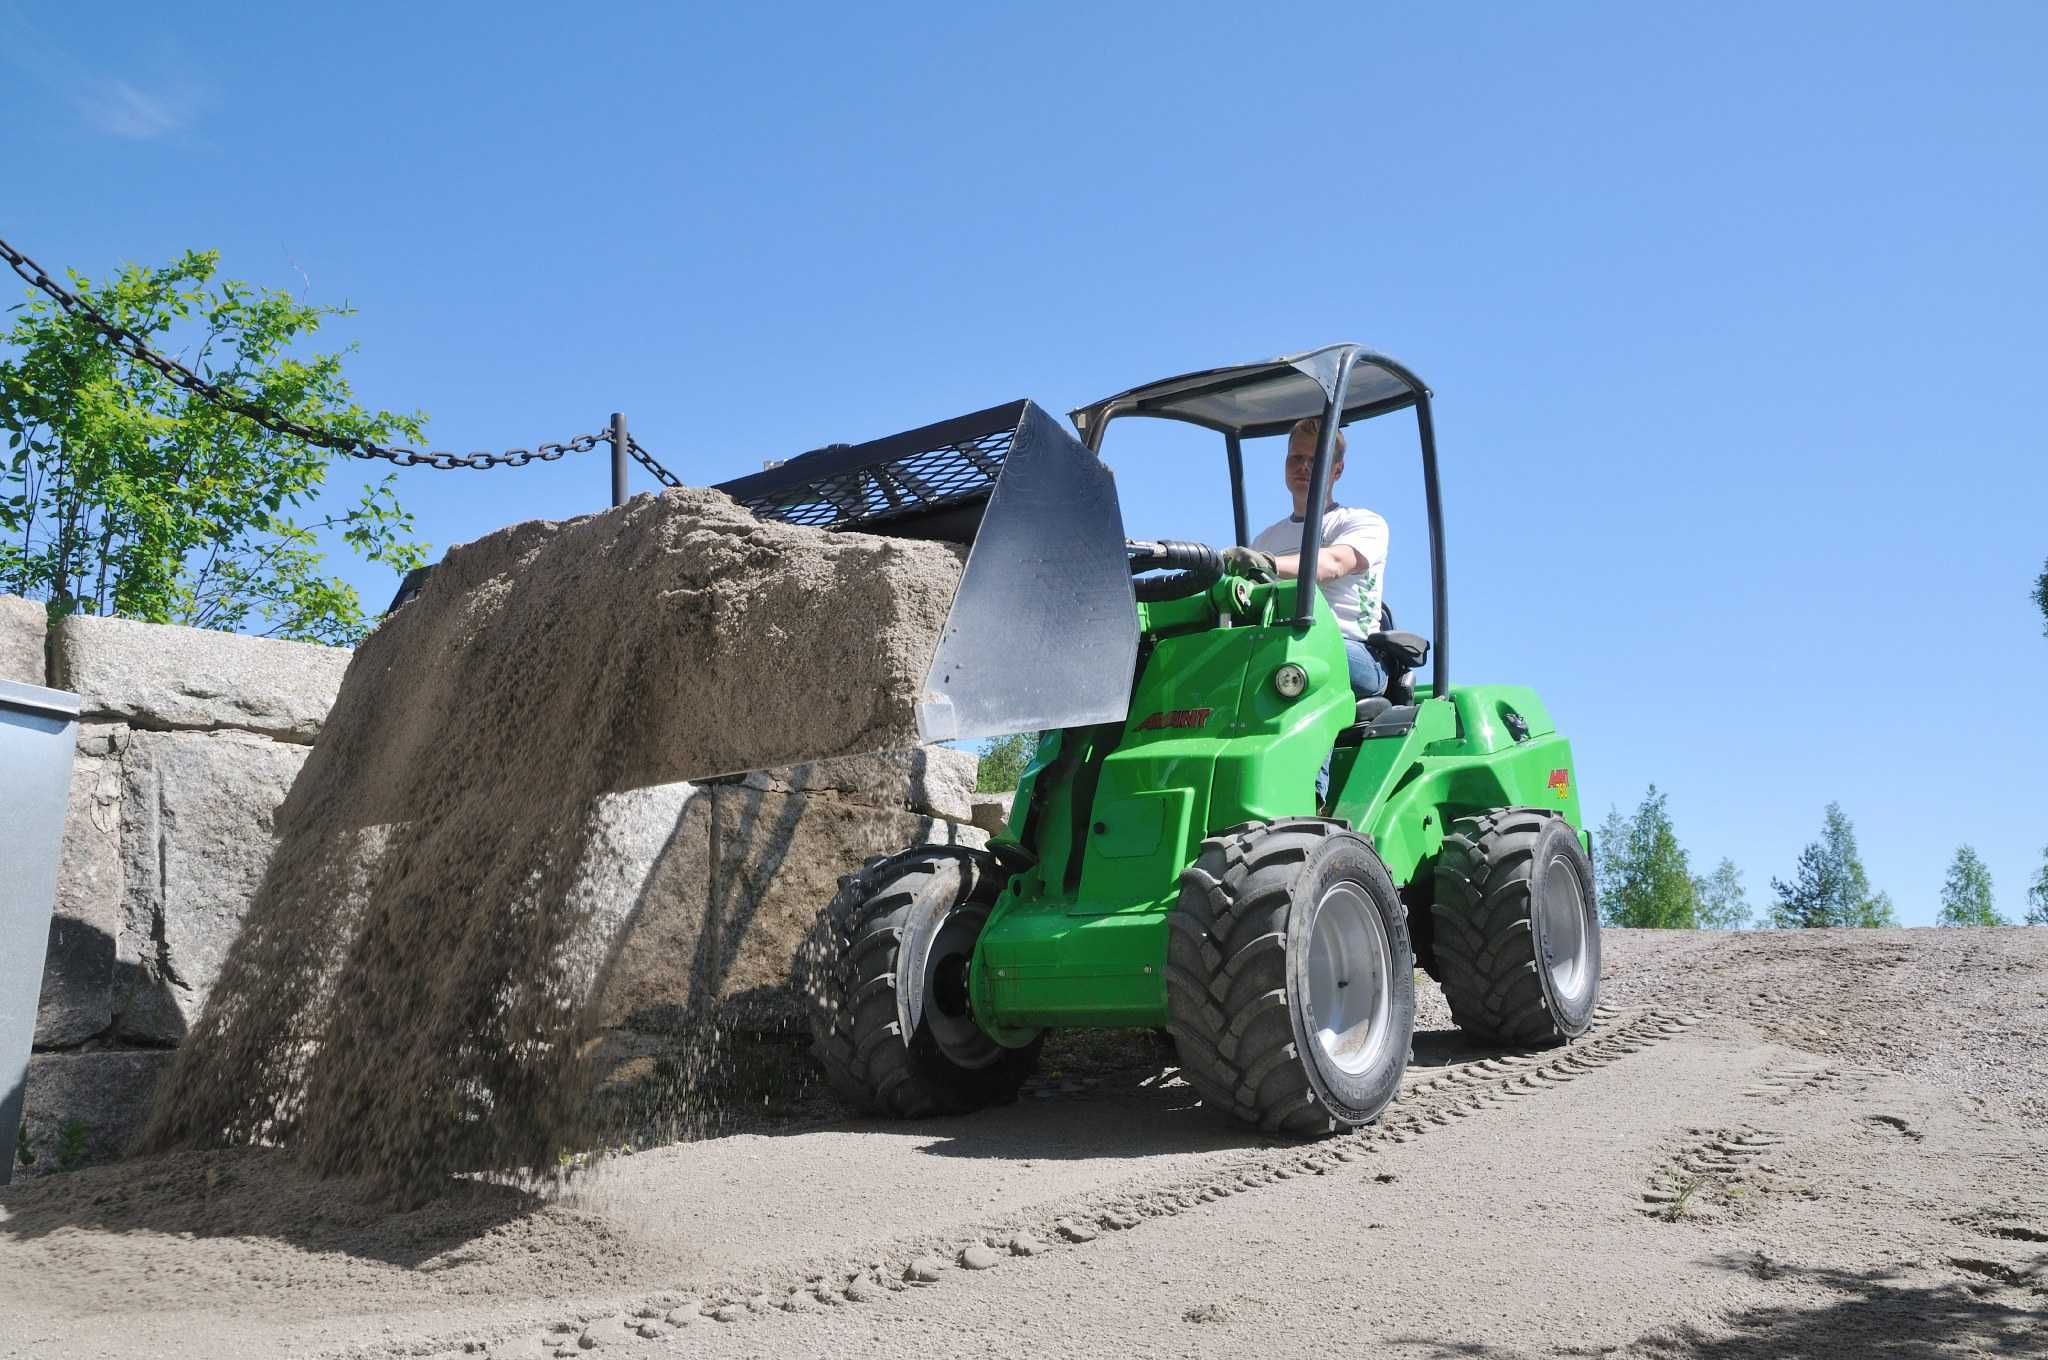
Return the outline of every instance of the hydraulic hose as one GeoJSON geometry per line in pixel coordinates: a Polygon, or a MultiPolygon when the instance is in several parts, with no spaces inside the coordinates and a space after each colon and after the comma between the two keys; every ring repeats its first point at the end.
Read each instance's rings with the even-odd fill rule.
{"type": "Polygon", "coordinates": [[[1191,541],[1162,540],[1158,541],[1126,541],[1137,600],[1145,602],[1157,602],[1185,598],[1205,591],[1225,574],[1220,552],[1208,545],[1191,541]],[[1149,576],[1141,573],[1167,571],[1167,575],[1149,576]]]}

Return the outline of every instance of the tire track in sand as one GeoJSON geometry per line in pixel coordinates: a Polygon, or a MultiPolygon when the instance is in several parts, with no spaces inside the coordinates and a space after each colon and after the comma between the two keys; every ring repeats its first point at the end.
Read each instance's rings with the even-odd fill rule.
{"type": "MultiPolygon", "coordinates": [[[[1591,1033],[1567,1047],[1533,1053],[1505,1054],[1423,1076],[1411,1073],[1395,1103],[1374,1124],[1307,1144],[1276,1144],[1225,1155],[1218,1163],[1193,1172],[1168,1173],[1049,1203],[978,1228],[908,1238],[830,1267],[695,1290],[654,1294],[620,1309],[561,1319],[538,1333],[527,1330],[488,1343],[483,1353],[493,1356],[571,1356],[598,1344],[667,1339],[678,1330],[711,1322],[738,1323],[757,1316],[870,1303],[907,1290],[942,1286],[948,1278],[997,1267],[1006,1258],[1066,1249],[1296,1177],[1352,1175],[1368,1183],[1377,1178],[1359,1163],[1381,1144],[1402,1144],[1465,1120],[1524,1103],[1690,1031],[1709,1016],[1649,1008],[1626,1010],[1601,1006],[1591,1033]]],[[[445,1354],[477,1354],[474,1339],[456,1345],[445,1354]]],[[[338,1354],[362,1355],[391,1353],[351,1348],[338,1354]]]]}
{"type": "Polygon", "coordinates": [[[1743,1092],[1744,1097],[1773,1105],[1782,1105],[1797,1097],[1819,1093],[1853,1096],[1863,1093],[1874,1079],[1887,1075],[1882,1069],[1789,1059],[1768,1064],[1743,1092]]]}
{"type": "Polygon", "coordinates": [[[1652,1174],[1640,1197],[1639,1212],[1657,1219],[1675,1222],[1698,1218],[1703,1205],[1713,1210],[1726,1209],[1730,1200],[1757,1173],[1774,1171],[1773,1163],[1760,1160],[1787,1141],[1787,1134],[1744,1126],[1736,1128],[1696,1129],[1652,1174]]]}

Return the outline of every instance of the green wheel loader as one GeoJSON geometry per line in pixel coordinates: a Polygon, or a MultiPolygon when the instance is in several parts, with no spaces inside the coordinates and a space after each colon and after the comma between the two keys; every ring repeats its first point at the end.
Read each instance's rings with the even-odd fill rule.
{"type": "Polygon", "coordinates": [[[1039,731],[1006,831],[984,850],[924,845],[860,866],[824,911],[802,962],[818,1055],[835,1090],[865,1110],[900,1117],[962,1112],[1014,1099],[1050,1029],[1153,1026],[1171,1033],[1183,1075],[1205,1100],[1270,1134],[1311,1135],[1372,1120],[1395,1096],[1410,1053],[1417,964],[1441,983],[1459,1028],[1489,1046],[1543,1046],[1579,1037],[1591,1024],[1601,961],[1591,873],[1569,745],[1532,689],[1450,683],[1445,557],[1429,390],[1407,367],[1350,344],[1152,382],[1072,412],[1077,438],[1025,401],[865,445],[824,449],[722,487],[762,515],[841,528],[946,539],[971,546],[917,718],[930,741],[1039,731]],[[1384,696],[1355,700],[1338,626],[1320,590],[1232,575],[1208,545],[1127,540],[1101,447],[1110,425],[1128,416],[1186,421],[1222,435],[1238,542],[1248,542],[1241,443],[1321,416],[1300,553],[1300,578],[1313,582],[1337,428],[1406,410],[1416,413],[1430,536],[1434,648],[1421,636],[1384,629],[1367,642],[1391,677],[1384,696]]]}

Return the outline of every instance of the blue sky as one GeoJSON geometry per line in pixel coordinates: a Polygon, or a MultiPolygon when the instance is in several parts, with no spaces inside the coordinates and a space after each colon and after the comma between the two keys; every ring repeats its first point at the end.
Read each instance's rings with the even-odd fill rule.
{"type": "MultiPolygon", "coordinates": [[[[940,6],[100,5],[0,2],[0,232],[52,268],[164,260],[187,246],[221,249],[226,272],[361,310],[336,333],[361,345],[351,373],[366,402],[428,411],[436,447],[494,449],[598,428],[614,408],[686,480],[711,483],[830,440],[859,440],[1022,395],[1059,410],[1152,377],[1350,338],[1385,347],[1433,383],[1444,465],[1459,676],[1535,685],[1573,738],[1591,815],[1660,784],[1698,869],[1731,855],[1759,902],[1838,799],[1858,826],[1872,879],[1923,925],[1957,843],[1978,847],[2012,916],[2048,842],[2040,782],[2048,763],[2048,645],[2026,591],[2048,553],[2042,317],[2048,310],[2048,10],[2037,5],[1403,6],[940,6]]],[[[598,456],[514,473],[406,473],[402,492],[437,545],[604,502],[598,456]]],[[[1226,538],[1229,506],[1216,449],[1192,431],[1139,435],[1127,423],[1110,440],[1131,533],[1226,538]]],[[[1406,623],[1428,617],[1427,578],[1410,425],[1362,437],[1341,492],[1391,519],[1390,598],[1406,623]]],[[[1276,450],[1253,451],[1255,514],[1284,512],[1276,450]]],[[[368,597],[388,594],[384,572],[353,572],[368,597]]]]}

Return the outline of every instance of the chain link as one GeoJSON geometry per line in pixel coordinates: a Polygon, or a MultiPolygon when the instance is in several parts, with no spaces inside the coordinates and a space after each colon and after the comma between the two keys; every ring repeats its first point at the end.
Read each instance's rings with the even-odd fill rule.
{"type": "Polygon", "coordinates": [[[628,454],[645,468],[663,485],[670,488],[678,488],[684,484],[679,479],[650,455],[629,432],[627,436],[628,454]]]}
{"type": "MultiPolygon", "coordinates": [[[[186,366],[153,350],[140,336],[111,320],[48,274],[39,264],[0,238],[0,256],[25,281],[54,300],[67,313],[85,318],[117,349],[162,374],[173,383],[278,434],[361,459],[382,459],[400,467],[421,466],[442,470],[521,467],[533,462],[553,462],[570,453],[585,453],[612,438],[609,432],[580,434],[566,441],[543,443],[529,449],[462,454],[383,445],[361,437],[326,431],[277,413],[207,379],[186,366]]],[[[667,487],[679,487],[683,484],[628,434],[628,453],[667,487]]]]}

